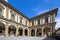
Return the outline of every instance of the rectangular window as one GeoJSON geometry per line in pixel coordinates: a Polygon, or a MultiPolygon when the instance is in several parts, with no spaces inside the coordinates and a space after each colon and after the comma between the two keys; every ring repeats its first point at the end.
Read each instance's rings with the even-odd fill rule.
{"type": "Polygon", "coordinates": [[[15,14],[11,11],[10,10],[11,16],[11,20],[14,21],[15,21],[15,14]]]}
{"type": "Polygon", "coordinates": [[[27,24],[27,19],[26,21],[26,26],[27,24]]]}
{"type": "Polygon", "coordinates": [[[32,26],[34,26],[34,21],[32,19],[32,26]]]}
{"type": "Polygon", "coordinates": [[[38,20],[38,25],[40,25],[40,20],[38,20]]]}
{"type": "Polygon", "coordinates": [[[48,17],[45,18],[45,23],[48,23],[48,17]]]}
{"type": "Polygon", "coordinates": [[[22,25],[22,17],[20,17],[20,22],[22,25]]]}

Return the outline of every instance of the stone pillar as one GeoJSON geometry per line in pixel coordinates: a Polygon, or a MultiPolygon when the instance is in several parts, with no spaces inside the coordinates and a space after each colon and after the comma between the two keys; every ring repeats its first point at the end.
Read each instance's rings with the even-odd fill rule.
{"type": "Polygon", "coordinates": [[[52,27],[53,30],[53,34],[55,31],[55,27],[53,25],[53,29],[52,27]]]}
{"type": "Polygon", "coordinates": [[[25,35],[24,31],[26,30],[23,28],[23,37],[25,35]]]}
{"type": "Polygon", "coordinates": [[[37,27],[35,30],[35,36],[37,36],[37,27]]]}
{"type": "Polygon", "coordinates": [[[28,28],[28,36],[30,36],[30,28],[28,28]]]}
{"type": "MultiPolygon", "coordinates": [[[[19,29],[17,24],[16,31],[16,36],[18,36],[19,32],[18,31],[19,29]]],[[[17,20],[16,20],[18,24],[18,14],[17,16],[17,20]]]]}
{"type": "Polygon", "coordinates": [[[31,28],[29,34],[30,32],[30,37],[31,35],[31,28]]]}
{"type": "MultiPolygon", "coordinates": [[[[5,36],[8,37],[8,21],[6,21],[5,32],[5,36]]],[[[6,19],[8,19],[8,8],[6,6],[6,19]]]]}
{"type": "Polygon", "coordinates": [[[19,34],[18,29],[19,29],[17,25],[16,30],[16,36],[18,36],[18,32],[19,34]]]}
{"type": "Polygon", "coordinates": [[[52,26],[50,29],[50,34],[52,34],[52,26]]]}
{"type": "Polygon", "coordinates": [[[8,37],[8,22],[6,22],[5,31],[5,37],[8,37]]]}
{"type": "Polygon", "coordinates": [[[43,35],[43,29],[45,28],[42,28],[42,37],[43,35]]]}

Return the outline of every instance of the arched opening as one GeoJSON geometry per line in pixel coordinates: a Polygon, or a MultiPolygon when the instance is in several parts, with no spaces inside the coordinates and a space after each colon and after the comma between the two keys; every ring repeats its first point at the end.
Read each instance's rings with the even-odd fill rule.
{"type": "Polygon", "coordinates": [[[51,28],[47,27],[46,28],[45,27],[43,31],[45,36],[46,33],[46,36],[49,36],[50,29],[51,28]]]}
{"type": "Polygon", "coordinates": [[[38,28],[37,31],[37,36],[42,36],[42,30],[38,28]]]}
{"type": "Polygon", "coordinates": [[[9,27],[9,35],[16,35],[16,27],[11,25],[9,27]]]}
{"type": "Polygon", "coordinates": [[[21,28],[19,28],[19,35],[22,36],[23,34],[23,29],[21,28]]]}
{"type": "Polygon", "coordinates": [[[4,24],[0,22],[0,36],[5,35],[5,25],[4,24]]]}
{"type": "Polygon", "coordinates": [[[35,36],[35,30],[33,28],[31,31],[31,36],[35,36]]]}
{"type": "Polygon", "coordinates": [[[28,34],[28,30],[26,28],[25,30],[25,36],[29,35],[28,34]]]}

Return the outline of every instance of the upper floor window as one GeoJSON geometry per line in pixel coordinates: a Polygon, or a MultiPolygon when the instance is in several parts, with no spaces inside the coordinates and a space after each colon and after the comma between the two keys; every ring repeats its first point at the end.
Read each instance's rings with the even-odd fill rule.
{"type": "Polygon", "coordinates": [[[38,24],[40,24],[40,20],[38,20],[38,24]]]}
{"type": "Polygon", "coordinates": [[[26,21],[26,26],[27,24],[27,19],[26,21]]]}
{"type": "Polygon", "coordinates": [[[2,15],[2,9],[0,7],[0,18],[2,15]]]}
{"type": "Polygon", "coordinates": [[[22,25],[22,17],[20,17],[20,22],[22,25]]]}
{"type": "Polygon", "coordinates": [[[48,23],[48,17],[45,18],[45,23],[48,23]]]}
{"type": "Polygon", "coordinates": [[[32,26],[34,26],[34,21],[32,19],[32,26]]]}
{"type": "Polygon", "coordinates": [[[10,10],[11,16],[11,20],[14,21],[15,21],[15,14],[11,11],[10,10]]]}

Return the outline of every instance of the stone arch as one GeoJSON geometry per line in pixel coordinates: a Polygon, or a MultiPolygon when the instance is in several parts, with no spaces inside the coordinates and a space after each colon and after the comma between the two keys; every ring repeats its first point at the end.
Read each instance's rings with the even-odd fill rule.
{"type": "Polygon", "coordinates": [[[49,36],[50,28],[49,27],[45,27],[43,31],[45,36],[49,36]]]}
{"type": "Polygon", "coordinates": [[[0,35],[5,35],[5,26],[1,21],[0,24],[0,35]]]}
{"type": "Polygon", "coordinates": [[[16,35],[16,27],[12,25],[10,25],[9,28],[9,35],[16,35]]]}
{"type": "Polygon", "coordinates": [[[35,30],[33,29],[31,29],[31,36],[35,36],[35,30]]]}
{"type": "Polygon", "coordinates": [[[42,30],[43,29],[37,28],[37,36],[42,36],[42,30]]]}
{"type": "Polygon", "coordinates": [[[28,29],[24,29],[26,30],[23,32],[25,32],[25,36],[29,35],[28,34],[28,29]]]}
{"type": "Polygon", "coordinates": [[[23,34],[23,30],[24,29],[20,28],[19,28],[18,32],[19,30],[19,35],[22,36],[23,34]]]}

